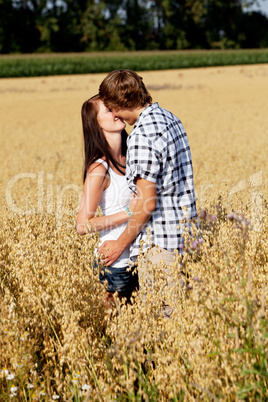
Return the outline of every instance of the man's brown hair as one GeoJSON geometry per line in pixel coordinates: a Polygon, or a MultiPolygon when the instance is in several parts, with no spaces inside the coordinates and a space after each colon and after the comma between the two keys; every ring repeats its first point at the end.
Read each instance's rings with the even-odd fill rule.
{"type": "Polygon", "coordinates": [[[125,69],[120,69],[112,71],[108,74],[102,82],[99,88],[99,94],[106,107],[117,110],[120,109],[131,109],[143,107],[147,105],[152,103],[152,98],[145,86],[142,78],[135,72],[131,70],[125,69]]]}

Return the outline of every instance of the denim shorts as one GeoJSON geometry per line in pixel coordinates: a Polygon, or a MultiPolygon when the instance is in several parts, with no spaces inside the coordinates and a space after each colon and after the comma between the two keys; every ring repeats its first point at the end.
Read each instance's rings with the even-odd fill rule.
{"type": "Polygon", "coordinates": [[[133,290],[137,290],[138,286],[138,276],[137,272],[133,272],[135,269],[128,266],[123,268],[107,267],[101,267],[99,274],[99,278],[100,282],[107,285],[107,291],[110,292],[128,293],[131,294],[133,290]]]}

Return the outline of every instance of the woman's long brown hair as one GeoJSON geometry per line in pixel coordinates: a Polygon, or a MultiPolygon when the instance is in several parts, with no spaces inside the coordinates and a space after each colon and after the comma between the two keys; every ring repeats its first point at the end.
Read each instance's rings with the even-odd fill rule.
{"type": "MultiPolygon", "coordinates": [[[[98,102],[100,99],[99,95],[96,95],[83,103],[81,111],[84,142],[84,146],[85,158],[84,165],[83,182],[85,182],[86,176],[90,165],[100,158],[105,157],[107,162],[108,166],[114,165],[117,170],[121,173],[124,174],[121,170],[115,159],[113,158],[111,149],[98,123],[97,117],[98,113],[98,102]]],[[[127,143],[126,145],[127,137],[127,132],[123,129],[121,133],[122,141],[122,155],[126,157],[127,143]]]]}

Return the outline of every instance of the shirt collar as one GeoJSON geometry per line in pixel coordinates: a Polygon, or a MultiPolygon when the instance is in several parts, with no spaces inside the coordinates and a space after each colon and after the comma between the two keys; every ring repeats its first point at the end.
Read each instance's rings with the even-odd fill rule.
{"type": "Polygon", "coordinates": [[[151,111],[159,107],[158,102],[156,102],[152,104],[145,108],[144,110],[139,116],[133,128],[134,130],[139,124],[141,119],[148,115],[151,111]]]}

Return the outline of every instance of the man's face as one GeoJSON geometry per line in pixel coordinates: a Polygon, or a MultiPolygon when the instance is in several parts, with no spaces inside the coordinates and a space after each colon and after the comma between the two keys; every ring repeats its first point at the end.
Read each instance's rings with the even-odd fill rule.
{"type": "Polygon", "coordinates": [[[112,109],[112,112],[114,116],[124,120],[127,123],[131,126],[135,124],[137,120],[138,117],[135,108],[134,110],[124,109],[112,109]]]}

